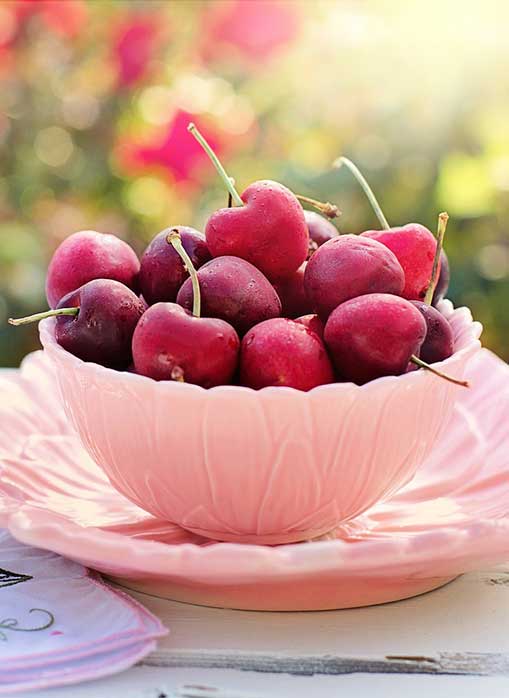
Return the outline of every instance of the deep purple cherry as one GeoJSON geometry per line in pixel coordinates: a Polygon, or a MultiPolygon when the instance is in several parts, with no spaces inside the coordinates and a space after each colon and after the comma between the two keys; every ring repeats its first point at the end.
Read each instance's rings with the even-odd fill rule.
{"type": "MultiPolygon", "coordinates": [[[[263,274],[256,267],[240,257],[225,256],[216,258],[208,262],[197,271],[200,289],[202,317],[211,317],[223,319],[232,325],[241,336],[253,326],[265,320],[281,316],[281,302],[274,288],[263,274]]],[[[177,303],[188,310],[192,310],[193,300],[192,281],[189,277],[182,286],[177,296],[177,303]]]]}
{"type": "Polygon", "coordinates": [[[339,233],[336,227],[326,218],[315,211],[305,210],[304,215],[308,229],[309,235],[309,247],[308,258],[323,244],[334,237],[338,237],[339,233]]]}
{"type": "Polygon", "coordinates": [[[419,352],[419,358],[428,363],[432,364],[449,358],[454,353],[454,342],[452,330],[450,325],[446,318],[434,307],[420,301],[412,301],[412,303],[419,311],[422,315],[426,323],[427,329],[425,338],[419,352]]]}
{"type": "Polygon", "coordinates": [[[144,313],[145,307],[141,299],[121,282],[107,279],[97,279],[88,282],[62,298],[55,309],[18,320],[10,320],[11,324],[24,324],[49,317],[56,316],[55,338],[62,347],[82,360],[97,363],[107,367],[125,369],[131,362],[131,341],[136,325],[144,313]]]}
{"type": "Polygon", "coordinates": [[[446,296],[449,288],[450,276],[450,267],[448,257],[444,250],[442,249],[440,259],[440,270],[438,280],[434,292],[432,300],[433,305],[435,305],[446,296]]]}
{"type": "MultiPolygon", "coordinates": [[[[189,276],[180,257],[174,248],[167,241],[169,228],[158,234],[149,244],[141,258],[139,278],[140,291],[149,305],[163,301],[175,301],[180,288],[189,276]]],[[[176,226],[170,229],[175,230],[180,234],[183,246],[190,258],[194,266],[197,270],[211,258],[204,235],[195,229],[184,226],[176,226]]]]}

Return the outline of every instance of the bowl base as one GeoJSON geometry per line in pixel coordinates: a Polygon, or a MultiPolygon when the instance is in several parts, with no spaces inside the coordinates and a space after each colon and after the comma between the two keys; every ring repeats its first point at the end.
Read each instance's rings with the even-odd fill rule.
{"type": "Polygon", "coordinates": [[[223,531],[213,531],[189,526],[181,524],[184,529],[201,537],[208,538],[216,542],[227,542],[244,544],[267,545],[277,545],[299,543],[313,540],[338,529],[339,525],[337,520],[315,529],[297,530],[292,530],[283,533],[259,534],[242,534],[230,533],[223,531]]]}
{"type": "Polygon", "coordinates": [[[335,610],[374,605],[410,598],[439,588],[455,579],[458,575],[442,577],[431,577],[423,579],[399,577],[395,578],[349,577],[344,582],[320,578],[301,580],[296,584],[290,579],[269,583],[261,581],[239,585],[217,585],[186,582],[172,582],[165,580],[153,580],[131,579],[109,576],[109,580],[127,589],[174,601],[203,606],[238,610],[261,611],[312,611],[335,610]]]}

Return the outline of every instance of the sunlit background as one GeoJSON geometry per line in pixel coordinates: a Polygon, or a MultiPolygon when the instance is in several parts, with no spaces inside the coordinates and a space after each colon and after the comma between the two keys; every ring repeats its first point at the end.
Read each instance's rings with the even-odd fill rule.
{"type": "Polygon", "coordinates": [[[162,227],[188,223],[202,229],[208,214],[226,203],[226,195],[203,153],[185,129],[192,118],[214,145],[240,189],[259,177],[279,180],[300,193],[335,201],[344,212],[338,224],[342,232],[357,232],[377,226],[376,219],[348,171],[331,170],[331,162],[342,153],[357,161],[374,187],[391,224],[418,221],[435,230],[437,214],[445,208],[451,216],[446,243],[452,266],[451,299],[469,306],[485,326],[484,343],[509,360],[509,40],[509,5],[499,2],[412,1],[272,0],[170,1],[0,0],[0,365],[17,365],[22,357],[38,345],[36,327],[15,329],[6,325],[7,318],[45,309],[44,272],[53,250],[65,236],[82,228],[113,232],[129,241],[139,252],[162,227]]]}

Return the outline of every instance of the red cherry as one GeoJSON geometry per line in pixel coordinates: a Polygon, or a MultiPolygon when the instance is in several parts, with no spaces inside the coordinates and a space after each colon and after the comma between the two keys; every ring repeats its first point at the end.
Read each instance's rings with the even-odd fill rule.
{"type": "Polygon", "coordinates": [[[48,268],[46,283],[46,294],[49,306],[54,309],[63,296],[77,289],[93,279],[112,279],[120,282],[136,291],[140,263],[135,253],[127,243],[113,235],[89,231],[80,231],[69,236],[60,244],[53,256],[48,268]]]}
{"type": "Polygon", "coordinates": [[[112,280],[97,279],[89,282],[63,297],[58,304],[57,309],[75,307],[80,310],[75,317],[65,316],[57,317],[55,336],[58,343],[69,352],[86,361],[90,361],[114,368],[126,368],[132,361],[131,340],[137,324],[146,309],[143,302],[128,288],[119,282],[112,280]]]}
{"type": "Polygon", "coordinates": [[[381,231],[376,230],[363,232],[360,236],[371,238],[383,244],[392,251],[400,263],[405,275],[405,286],[401,294],[405,298],[409,300],[423,300],[429,285],[436,251],[436,240],[433,234],[426,228],[419,224],[413,223],[403,226],[381,231]]]}
{"type": "Polygon", "coordinates": [[[337,307],[331,314],[325,327],[325,342],[336,368],[346,379],[358,384],[362,384],[382,376],[405,374],[410,358],[419,351],[426,335],[426,324],[420,312],[408,301],[393,295],[382,293],[376,293],[352,299],[337,307]]]}
{"type": "Polygon", "coordinates": [[[241,346],[240,369],[241,383],[255,389],[271,386],[285,386],[307,391],[314,387],[334,381],[334,373],[324,345],[318,335],[301,324],[285,318],[275,318],[261,323],[252,328],[245,336],[241,346]]]}
{"type": "Polygon", "coordinates": [[[235,256],[245,259],[262,271],[272,283],[295,272],[306,259],[308,251],[309,236],[303,210],[299,203],[299,199],[323,210],[328,215],[333,216],[337,215],[337,208],[329,203],[323,204],[307,197],[298,197],[281,184],[268,180],[254,182],[244,192],[241,197],[214,152],[194,124],[189,124],[188,129],[202,146],[209,156],[231,196],[233,207],[220,209],[209,218],[205,231],[208,246],[213,256],[235,256]]]}
{"type": "Polygon", "coordinates": [[[328,241],[315,252],[307,264],[304,280],[305,289],[313,308],[324,322],[337,306],[352,298],[366,294],[383,293],[401,294],[405,283],[403,270],[395,256],[387,247],[370,238],[351,235],[342,235],[328,241]]]}
{"type": "Polygon", "coordinates": [[[283,185],[270,181],[261,181],[251,184],[242,195],[243,206],[220,209],[211,215],[207,223],[205,232],[208,246],[213,256],[233,255],[245,259],[262,271],[269,280],[273,281],[289,275],[296,270],[306,259],[308,248],[308,233],[302,208],[295,196],[283,185]]]}
{"type": "Polygon", "coordinates": [[[330,316],[325,327],[324,339],[338,373],[346,379],[361,385],[379,377],[406,373],[410,362],[435,374],[441,378],[458,385],[468,387],[468,382],[456,379],[435,369],[418,356],[427,332],[427,324],[422,314],[410,301],[393,295],[377,293],[363,296],[350,300],[337,307],[330,316]]]}
{"type": "MultiPolygon", "coordinates": [[[[150,305],[162,301],[175,301],[178,292],[184,281],[190,277],[180,257],[173,247],[167,243],[168,228],[160,233],[151,241],[141,257],[139,284],[142,295],[150,305]]],[[[178,231],[181,237],[183,246],[197,269],[211,259],[204,235],[195,229],[184,226],[175,226],[173,229],[178,231]]]]}
{"type": "MultiPolygon", "coordinates": [[[[438,277],[440,269],[440,250],[437,246],[437,241],[431,232],[421,224],[413,223],[401,227],[391,228],[388,223],[376,198],[368,183],[356,165],[347,158],[341,157],[336,161],[335,166],[346,165],[353,174],[363,189],[383,229],[367,231],[361,234],[376,240],[387,246],[395,255],[403,268],[405,275],[405,286],[401,295],[405,298],[411,300],[424,300],[431,283],[432,273],[438,277]]],[[[441,246],[448,218],[447,214],[443,213],[439,217],[439,234],[441,246]]],[[[433,285],[437,282],[433,279],[433,285]]]]}
{"type": "Polygon", "coordinates": [[[240,341],[233,327],[222,320],[217,319],[196,317],[176,303],[161,303],[152,306],[145,312],[134,333],[132,347],[135,368],[137,373],[157,380],[174,380],[196,384],[206,388],[229,383],[233,377],[237,364],[240,341]]]}

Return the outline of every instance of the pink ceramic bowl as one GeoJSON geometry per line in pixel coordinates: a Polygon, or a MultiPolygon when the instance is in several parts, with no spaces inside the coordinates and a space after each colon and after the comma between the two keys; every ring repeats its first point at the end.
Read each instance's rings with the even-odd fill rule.
{"type": "MultiPolygon", "coordinates": [[[[40,323],[41,342],[55,366],[66,410],[88,451],[105,472],[117,490],[154,516],[171,521],[193,532],[218,540],[271,544],[298,541],[317,536],[354,517],[408,482],[430,452],[449,418],[457,395],[463,389],[421,370],[401,377],[384,377],[361,387],[351,384],[324,385],[305,393],[290,388],[272,387],[257,391],[239,386],[222,386],[207,390],[194,385],[175,382],[159,382],[127,372],[119,372],[79,360],[58,345],[54,337],[54,319],[48,319],[40,323]]],[[[465,307],[456,310],[446,301],[441,308],[450,319],[456,342],[455,355],[436,366],[460,378],[468,361],[479,348],[480,326],[465,307]]]]}

